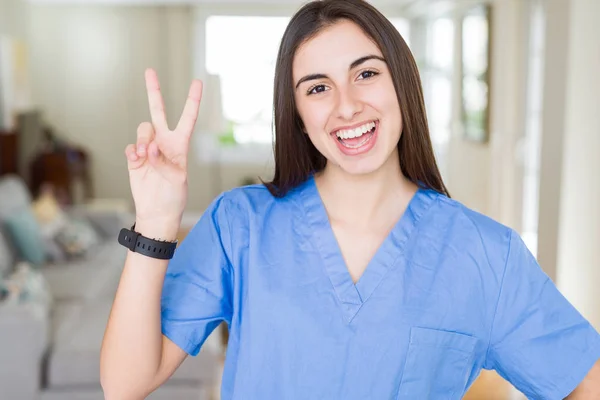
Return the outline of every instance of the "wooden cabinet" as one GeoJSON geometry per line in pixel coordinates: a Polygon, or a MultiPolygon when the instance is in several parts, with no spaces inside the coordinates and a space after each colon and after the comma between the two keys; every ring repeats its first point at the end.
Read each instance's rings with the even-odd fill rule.
{"type": "Polygon", "coordinates": [[[14,132],[6,132],[0,131],[0,175],[11,174],[17,174],[19,161],[18,156],[18,135],[14,132]]]}
{"type": "Polygon", "coordinates": [[[93,193],[90,166],[90,158],[86,151],[77,146],[63,142],[55,142],[49,145],[44,133],[51,132],[48,128],[42,128],[40,113],[34,111],[20,115],[18,127],[14,131],[8,132],[0,132],[0,175],[13,174],[19,175],[29,185],[32,195],[36,197],[43,185],[47,184],[52,186],[60,201],[65,204],[73,204],[89,200],[93,197],[93,193]]]}
{"type": "Polygon", "coordinates": [[[52,185],[55,193],[61,202],[67,204],[71,204],[80,203],[91,199],[93,195],[89,158],[86,152],[80,149],[74,148],[68,148],[50,152],[39,153],[33,160],[30,166],[30,185],[33,196],[37,196],[43,185],[47,184],[52,185]]]}

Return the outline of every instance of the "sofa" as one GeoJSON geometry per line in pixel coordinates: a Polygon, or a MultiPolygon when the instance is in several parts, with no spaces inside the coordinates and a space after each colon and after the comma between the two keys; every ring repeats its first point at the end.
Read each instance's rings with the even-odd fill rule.
{"type": "MultiPolygon", "coordinates": [[[[131,215],[110,211],[91,211],[83,207],[74,207],[66,213],[87,220],[98,233],[102,241],[84,256],[59,263],[48,263],[35,267],[47,286],[48,296],[21,302],[0,302],[0,400],[95,400],[104,398],[99,379],[99,354],[105,327],[123,266],[127,250],[118,244],[116,238],[120,228],[131,224],[131,215]]],[[[221,352],[218,339],[209,339],[199,355],[188,358],[168,381],[151,395],[149,399],[196,400],[208,399],[219,377],[221,352]]],[[[18,210],[31,206],[32,198],[23,180],[13,175],[0,177],[0,280],[11,275],[22,257],[2,222],[18,210]]]]}

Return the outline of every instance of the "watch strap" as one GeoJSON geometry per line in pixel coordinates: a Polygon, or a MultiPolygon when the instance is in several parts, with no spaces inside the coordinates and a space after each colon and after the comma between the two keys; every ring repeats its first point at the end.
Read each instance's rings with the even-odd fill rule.
{"type": "Polygon", "coordinates": [[[148,238],[135,231],[135,223],[131,229],[122,228],[119,233],[118,238],[118,242],[127,248],[131,251],[153,258],[167,260],[172,258],[177,246],[177,242],[172,242],[160,241],[148,238]]]}

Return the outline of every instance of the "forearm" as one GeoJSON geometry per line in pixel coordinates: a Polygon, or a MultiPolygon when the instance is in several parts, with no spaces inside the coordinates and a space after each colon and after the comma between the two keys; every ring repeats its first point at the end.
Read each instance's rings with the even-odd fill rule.
{"type": "Polygon", "coordinates": [[[600,398],[600,361],[598,361],[592,368],[584,379],[572,393],[568,396],[567,396],[566,400],[589,400],[596,399],[600,398]]]}
{"type": "MultiPolygon", "coordinates": [[[[101,352],[101,382],[107,398],[133,398],[144,397],[150,389],[160,368],[163,347],[162,342],[160,300],[168,261],[156,259],[129,251],[107,325],[101,352]]],[[[167,238],[168,234],[145,235],[144,228],[137,230],[146,236],[167,238]]]]}

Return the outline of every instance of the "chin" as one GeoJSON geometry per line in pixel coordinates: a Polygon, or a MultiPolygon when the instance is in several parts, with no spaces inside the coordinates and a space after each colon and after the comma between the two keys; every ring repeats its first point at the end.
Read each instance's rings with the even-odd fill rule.
{"type": "Polygon", "coordinates": [[[340,160],[337,162],[335,162],[337,168],[347,174],[354,175],[366,175],[371,174],[379,170],[386,164],[386,160],[381,157],[376,157],[374,154],[372,157],[368,157],[361,159],[340,160]]]}

